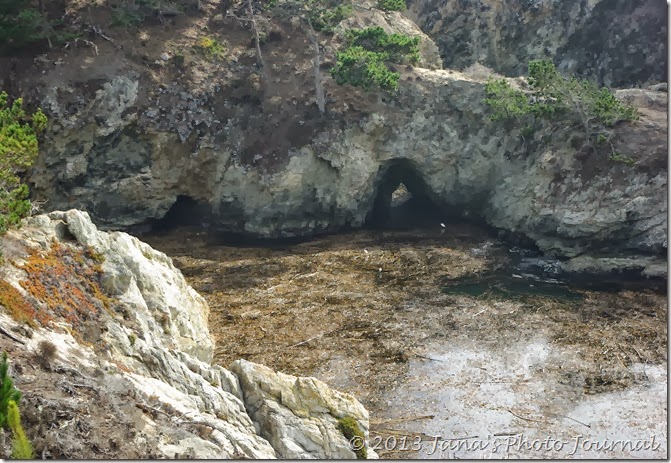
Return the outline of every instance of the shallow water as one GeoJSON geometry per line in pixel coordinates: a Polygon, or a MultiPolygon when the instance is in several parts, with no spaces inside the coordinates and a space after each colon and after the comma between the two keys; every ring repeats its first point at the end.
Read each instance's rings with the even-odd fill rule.
{"type": "Polygon", "coordinates": [[[569,286],[557,283],[542,281],[536,281],[511,275],[493,275],[489,277],[482,277],[475,280],[470,278],[461,279],[443,287],[443,291],[447,294],[464,295],[476,297],[491,295],[509,299],[522,299],[526,297],[548,297],[563,301],[583,301],[584,295],[573,290],[569,286]]]}
{"type": "Polygon", "coordinates": [[[538,276],[514,268],[522,260],[482,229],[457,224],[447,229],[382,232],[361,231],[274,246],[213,241],[200,230],[185,228],[142,238],[171,256],[190,282],[208,301],[211,308],[210,327],[217,344],[214,360],[225,366],[240,357],[292,374],[315,376],[359,398],[371,412],[371,442],[384,458],[482,458],[521,457],[666,458],[666,296],[647,289],[594,291],[553,281],[551,264],[548,274],[538,276]],[[539,437],[568,443],[540,449],[539,437]],[[647,449],[631,450],[637,439],[653,438],[647,449]],[[602,441],[606,438],[633,441],[625,446],[602,441]]]}
{"type": "Polygon", "coordinates": [[[379,451],[400,449],[399,441],[404,435],[409,449],[421,434],[425,435],[414,458],[546,458],[666,458],[666,392],[667,374],[665,365],[632,364],[630,368],[639,378],[640,383],[614,392],[586,395],[581,386],[559,382],[555,372],[567,364],[580,364],[580,359],[541,336],[534,340],[525,340],[503,347],[494,342],[467,342],[434,346],[442,351],[425,352],[428,359],[411,360],[407,380],[385,397],[388,420],[402,419],[407,410],[400,411],[397,404],[412,405],[412,411],[433,415],[430,419],[401,423],[396,426],[399,431],[392,440],[382,434],[372,439],[379,451]],[[636,447],[639,440],[644,442],[636,447]]]}

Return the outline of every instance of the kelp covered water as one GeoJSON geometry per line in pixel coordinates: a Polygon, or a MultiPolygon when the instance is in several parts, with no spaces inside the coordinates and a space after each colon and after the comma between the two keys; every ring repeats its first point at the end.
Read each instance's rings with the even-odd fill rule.
{"type": "Polygon", "coordinates": [[[361,231],[323,237],[300,243],[256,243],[227,245],[226,240],[214,241],[200,229],[182,228],[142,239],[171,256],[193,286],[207,299],[211,307],[210,328],[218,343],[214,361],[224,365],[240,357],[292,374],[316,376],[334,387],[355,394],[371,412],[372,436],[382,457],[403,458],[532,456],[537,457],[666,457],[666,402],[667,318],[665,294],[644,288],[598,291],[519,276],[510,250],[479,228],[455,224],[446,230],[361,231]],[[566,440],[577,434],[597,440],[609,436],[636,439],[656,435],[657,449],[648,451],[571,449],[567,443],[562,451],[536,450],[513,445],[473,449],[464,444],[461,449],[431,450],[435,443],[472,436],[491,441],[504,435],[531,438],[548,435],[566,440]]]}

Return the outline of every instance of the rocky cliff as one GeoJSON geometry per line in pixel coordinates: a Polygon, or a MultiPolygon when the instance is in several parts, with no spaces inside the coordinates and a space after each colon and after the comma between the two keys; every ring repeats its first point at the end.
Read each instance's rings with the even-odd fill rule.
{"type": "MultiPolygon", "coordinates": [[[[531,240],[544,251],[559,256],[626,254],[636,256],[662,255],[666,248],[667,114],[666,93],[640,89],[618,91],[619,97],[633,102],[643,114],[640,121],[617,124],[613,146],[622,162],[610,159],[608,153],[589,154],[579,133],[561,126],[546,126],[530,137],[522,137],[521,128],[489,121],[483,88],[492,71],[478,64],[462,70],[441,70],[436,45],[411,21],[412,17],[440,44],[445,65],[459,68],[481,61],[505,73],[519,73],[523,63],[547,50],[567,71],[578,71],[616,85],[662,79],[665,26],[659,24],[661,7],[651,0],[644,2],[537,2],[529,3],[472,2],[462,11],[454,1],[432,9],[432,2],[415,2],[407,14],[377,11],[373,2],[359,2],[347,24],[359,26],[374,25],[422,37],[421,67],[403,69],[399,93],[390,95],[337,86],[324,71],[327,113],[321,116],[315,105],[311,47],[303,28],[298,23],[263,16],[270,38],[263,45],[265,77],[256,66],[250,32],[233,16],[205,2],[205,19],[188,17],[175,20],[169,31],[156,27],[135,45],[133,32],[118,33],[109,41],[98,38],[98,49],[78,48],[57,57],[48,55],[15,78],[53,117],[43,152],[30,177],[35,194],[50,209],[84,208],[102,228],[149,229],[163,218],[207,224],[221,231],[235,231],[263,237],[303,236],[361,226],[388,206],[393,189],[400,183],[438,207],[435,223],[466,215],[531,240]],[[193,52],[193,41],[203,33],[216,34],[227,45],[227,59],[211,63],[193,52]],[[616,25],[634,18],[616,39],[600,36],[602,20],[616,25]],[[472,53],[446,52],[452,42],[468,43],[472,53]],[[596,62],[584,58],[585,49],[595,50],[596,62]],[[472,43],[450,35],[471,33],[472,43]],[[583,33],[600,43],[599,47],[581,38],[583,33]]],[[[331,66],[346,23],[332,36],[321,36],[323,69],[331,66]]]]}
{"type": "Polygon", "coordinates": [[[98,232],[86,213],[72,210],[41,215],[25,220],[21,230],[10,232],[0,243],[5,262],[0,268],[0,326],[0,349],[9,352],[15,383],[23,394],[21,407],[28,436],[32,439],[38,456],[56,458],[274,458],[356,458],[338,425],[339,418],[353,417],[364,434],[368,432],[368,413],[355,398],[332,390],[316,379],[292,377],[243,360],[235,361],[228,370],[210,363],[214,346],[207,327],[208,305],[187,283],[168,257],[125,233],[98,232]]]}
{"type": "Polygon", "coordinates": [[[410,16],[437,42],[445,67],[462,70],[475,63],[483,64],[507,76],[526,75],[528,60],[542,58],[552,58],[560,70],[596,80],[601,84],[616,87],[638,86],[667,80],[667,22],[668,6],[663,0],[581,0],[568,2],[560,0],[515,0],[511,1],[485,0],[466,1],[462,0],[410,0],[410,16]]]}

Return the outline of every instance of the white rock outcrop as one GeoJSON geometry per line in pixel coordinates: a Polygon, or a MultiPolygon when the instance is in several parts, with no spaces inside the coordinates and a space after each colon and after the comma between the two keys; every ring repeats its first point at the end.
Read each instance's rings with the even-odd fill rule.
{"type": "MultiPolygon", "coordinates": [[[[55,238],[61,245],[92,250],[102,257],[102,286],[118,303],[115,312],[106,315],[102,331],[103,349],[95,349],[78,343],[67,331],[59,330],[57,325],[37,329],[24,339],[26,350],[37,351],[40,341],[49,340],[58,347],[60,369],[78,371],[89,388],[98,388],[101,395],[124,402],[120,392],[136,398],[138,408],[152,413],[143,416],[142,426],[138,425],[137,446],[148,440],[155,441],[158,455],[163,457],[236,458],[356,458],[344,436],[338,429],[337,420],[345,416],[353,417],[367,435],[369,414],[354,397],[332,390],[325,384],[312,378],[299,378],[275,372],[265,367],[241,360],[234,363],[231,371],[211,363],[214,345],[207,328],[208,306],[204,299],[194,291],[168,257],[132,236],[118,232],[107,233],[97,230],[86,212],[71,210],[66,212],[55,212],[26,219],[21,229],[10,232],[6,239],[30,248],[46,251],[55,238]],[[105,372],[104,380],[94,378],[94,370],[105,372]]],[[[20,292],[21,264],[19,259],[5,265],[2,274],[20,292]]],[[[0,320],[5,327],[16,325],[0,304],[0,320]]],[[[81,454],[78,458],[92,458],[96,455],[81,454]]]]}

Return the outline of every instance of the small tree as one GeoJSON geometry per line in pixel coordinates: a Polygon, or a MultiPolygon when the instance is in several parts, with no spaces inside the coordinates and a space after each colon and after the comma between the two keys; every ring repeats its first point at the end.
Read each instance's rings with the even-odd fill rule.
{"type": "Polygon", "coordinates": [[[380,27],[372,27],[364,29],[352,29],[347,31],[346,35],[348,47],[336,54],[337,60],[336,64],[330,72],[338,84],[349,84],[367,89],[375,87],[390,91],[397,90],[400,74],[389,69],[387,63],[403,64],[416,63],[419,59],[419,38],[407,36],[402,34],[388,34],[380,27]]]}
{"type": "Polygon", "coordinates": [[[390,71],[384,63],[384,55],[375,52],[369,51],[360,46],[356,46],[337,53],[337,63],[331,71],[332,76],[339,85],[343,85],[348,84],[368,89],[377,87],[385,90],[392,91],[397,89],[400,74],[390,71]]]}
{"type": "Polygon", "coordinates": [[[11,459],[34,459],[34,451],[31,443],[28,439],[21,424],[19,409],[17,404],[14,400],[10,400],[8,404],[7,416],[8,418],[8,423],[13,435],[12,444],[12,448],[11,459]]]}
{"type": "Polygon", "coordinates": [[[45,16],[36,9],[30,7],[29,3],[25,0],[0,0],[0,53],[19,49],[27,46],[37,41],[47,38],[49,34],[49,26],[45,16]]]}
{"type": "Polygon", "coordinates": [[[55,45],[60,45],[80,37],[81,33],[75,24],[66,24],[62,18],[56,19],[50,19],[45,5],[47,0],[0,0],[0,55],[37,50],[39,50],[40,42],[46,44],[51,48],[55,45]]]}
{"type": "Polygon", "coordinates": [[[8,423],[8,408],[10,402],[18,403],[21,397],[21,393],[14,387],[12,378],[9,376],[8,369],[9,371],[8,357],[6,352],[3,352],[2,361],[0,364],[0,427],[5,427],[8,423]]]}
{"type": "Polygon", "coordinates": [[[282,0],[272,0],[267,4],[275,16],[299,18],[304,27],[313,50],[313,65],[315,85],[315,94],[320,113],[325,113],[325,98],[321,68],[321,53],[318,32],[332,33],[335,27],[351,13],[352,8],[349,0],[282,0]]]}
{"type": "Polygon", "coordinates": [[[261,70],[264,75],[264,79],[266,82],[270,79],[265,75],[266,69],[263,60],[260,44],[261,44],[259,30],[254,11],[252,0],[247,0],[247,4],[249,20],[252,26],[252,30],[254,34],[255,44],[258,64],[261,70]]]}
{"type": "Polygon", "coordinates": [[[46,126],[47,120],[42,111],[38,110],[29,117],[23,109],[23,101],[20,97],[14,101],[12,105],[8,105],[8,95],[2,91],[0,95],[0,234],[4,233],[9,227],[18,225],[21,219],[29,214],[30,210],[29,192],[26,184],[21,181],[20,174],[33,163],[38,153],[38,143],[37,136],[46,126]]]}
{"type": "Polygon", "coordinates": [[[492,109],[491,120],[514,120],[531,128],[538,118],[570,121],[583,129],[586,139],[594,146],[610,143],[612,136],[611,128],[619,121],[636,120],[639,116],[634,106],[622,104],[608,88],[600,88],[592,82],[574,77],[564,77],[557,70],[551,60],[532,60],[529,64],[527,80],[530,90],[525,92],[512,87],[506,79],[490,79],[486,85],[486,97],[485,102],[492,109]]]}
{"type": "Polygon", "coordinates": [[[406,0],[378,0],[377,7],[385,11],[404,11],[407,9],[406,0]]]}

